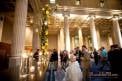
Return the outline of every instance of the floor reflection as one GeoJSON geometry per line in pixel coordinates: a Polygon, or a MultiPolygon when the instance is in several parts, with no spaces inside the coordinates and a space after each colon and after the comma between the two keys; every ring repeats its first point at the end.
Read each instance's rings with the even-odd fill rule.
{"type": "MultiPolygon", "coordinates": [[[[20,81],[63,81],[63,79],[65,76],[65,70],[61,68],[57,68],[55,67],[55,63],[51,62],[49,62],[49,59],[48,59],[44,61],[43,59],[39,60],[39,62],[36,62],[36,61],[31,58],[33,57],[28,57],[30,58],[24,58],[22,61],[22,63],[20,69],[20,81]]],[[[102,72],[110,72],[110,67],[109,65],[105,65],[105,67],[101,70],[100,68],[102,64],[99,62],[98,65],[95,65],[94,61],[91,61],[91,65],[92,67],[90,69],[90,73],[92,72],[94,74],[102,72]]],[[[96,76],[94,77],[90,75],[88,79],[88,81],[110,81],[110,77],[100,77],[96,76]]]]}
{"type": "MultiPolygon", "coordinates": [[[[44,81],[63,81],[63,79],[65,76],[65,71],[64,70],[60,68],[56,70],[53,68],[49,68],[48,66],[48,71],[47,69],[44,81]]],[[[92,66],[90,69],[90,74],[92,71],[93,74],[100,73],[110,72],[110,66],[108,65],[104,65],[106,66],[102,69],[100,69],[100,68],[102,64],[100,63],[97,65],[96,66],[94,62],[91,62],[91,66],[92,66]]],[[[99,76],[101,77],[96,76],[92,77],[94,76],[89,76],[88,81],[111,81],[111,78],[109,77],[103,77],[99,76]]]]}
{"type": "Polygon", "coordinates": [[[42,80],[45,74],[46,68],[47,70],[48,62],[48,58],[44,57],[46,56],[41,56],[40,55],[41,59],[39,59],[38,63],[36,60],[35,61],[31,55],[30,57],[26,58],[22,58],[21,62],[20,73],[20,81],[44,81],[42,80]]]}

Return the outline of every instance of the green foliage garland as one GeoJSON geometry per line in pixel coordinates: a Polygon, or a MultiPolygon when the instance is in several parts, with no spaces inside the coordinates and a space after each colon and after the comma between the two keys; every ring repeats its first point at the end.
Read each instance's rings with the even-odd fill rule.
{"type": "Polygon", "coordinates": [[[51,9],[48,5],[44,5],[46,6],[42,9],[42,25],[40,34],[41,48],[42,54],[45,55],[47,54],[48,46],[48,19],[50,15],[51,9]]]}

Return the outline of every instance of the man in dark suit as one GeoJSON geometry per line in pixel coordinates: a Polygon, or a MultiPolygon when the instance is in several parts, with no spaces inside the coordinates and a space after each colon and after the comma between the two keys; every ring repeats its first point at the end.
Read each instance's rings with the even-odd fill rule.
{"type": "Polygon", "coordinates": [[[37,49],[33,56],[33,58],[36,59],[34,60],[38,62],[39,60],[39,49],[37,49]]]}
{"type": "Polygon", "coordinates": [[[80,49],[79,48],[78,46],[76,49],[76,54],[75,52],[76,56],[76,60],[77,60],[80,65],[81,63],[81,59],[82,53],[80,49]]]}
{"type": "Polygon", "coordinates": [[[122,62],[122,49],[116,44],[114,45],[113,46],[112,44],[111,49],[108,53],[108,59],[110,63],[111,67],[111,73],[113,74],[117,74],[118,75],[117,78],[113,78],[112,81],[122,81],[121,78],[121,76],[122,72],[121,74],[122,62]]]}

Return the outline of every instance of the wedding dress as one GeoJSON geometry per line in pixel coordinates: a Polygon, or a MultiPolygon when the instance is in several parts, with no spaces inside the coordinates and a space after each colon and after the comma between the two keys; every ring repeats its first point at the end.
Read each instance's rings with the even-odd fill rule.
{"type": "Polygon", "coordinates": [[[82,81],[83,76],[78,62],[76,60],[75,62],[71,62],[70,64],[66,69],[66,71],[64,81],[82,81]]]}

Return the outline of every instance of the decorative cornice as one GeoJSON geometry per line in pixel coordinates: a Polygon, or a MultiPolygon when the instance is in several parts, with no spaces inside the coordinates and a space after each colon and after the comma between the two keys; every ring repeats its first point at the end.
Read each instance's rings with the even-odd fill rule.
{"type": "Polygon", "coordinates": [[[70,12],[68,11],[63,11],[63,16],[65,17],[69,17],[70,16],[70,12]]]}
{"type": "MultiPolygon", "coordinates": [[[[67,9],[70,13],[71,14],[75,14],[84,15],[88,14],[87,15],[90,13],[94,13],[95,15],[104,16],[111,16],[116,13],[116,14],[120,14],[118,15],[122,16],[122,10],[118,10],[108,9],[94,8],[90,8],[80,7],[75,7],[69,6],[65,8],[67,8],[66,11],[67,9]]],[[[64,7],[62,6],[58,6],[57,9],[57,13],[60,13],[64,11],[64,7]]]]}

